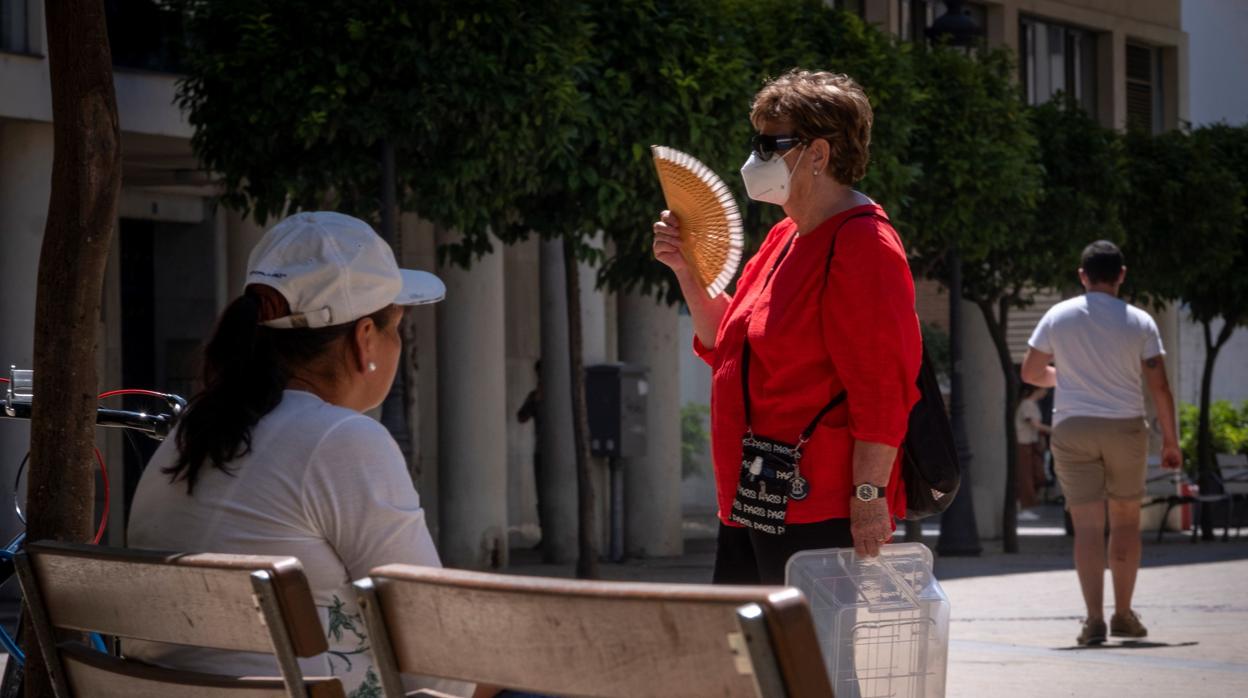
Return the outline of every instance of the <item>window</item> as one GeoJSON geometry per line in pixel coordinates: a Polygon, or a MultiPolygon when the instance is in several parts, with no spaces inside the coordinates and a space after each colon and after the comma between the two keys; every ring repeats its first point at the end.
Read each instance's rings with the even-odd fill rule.
{"type": "Polygon", "coordinates": [[[157,0],[104,0],[105,13],[114,67],[141,69],[160,72],[180,72],[185,50],[185,37],[180,15],[157,0]]]}
{"type": "Polygon", "coordinates": [[[1089,31],[1023,16],[1020,20],[1019,43],[1021,80],[1027,102],[1034,105],[1046,102],[1059,93],[1065,93],[1073,97],[1090,114],[1097,114],[1097,90],[1096,35],[1089,31]]]}
{"type": "MultiPolygon", "coordinates": [[[[926,29],[930,27],[936,19],[945,14],[947,8],[943,0],[897,0],[898,14],[898,37],[904,41],[912,41],[923,40],[926,35],[926,29]]],[[[964,12],[971,17],[982,30],[987,27],[987,9],[984,4],[976,2],[964,2],[963,7],[964,12]]]]}
{"type": "Polygon", "coordinates": [[[1162,71],[1163,67],[1161,50],[1151,46],[1130,43],[1126,44],[1126,70],[1127,128],[1133,130],[1138,130],[1148,133],[1158,133],[1164,129],[1164,103],[1162,89],[1162,71]]]}
{"type": "Polygon", "coordinates": [[[0,0],[0,51],[23,53],[29,52],[29,46],[27,40],[27,24],[28,20],[26,0],[0,0]]]}

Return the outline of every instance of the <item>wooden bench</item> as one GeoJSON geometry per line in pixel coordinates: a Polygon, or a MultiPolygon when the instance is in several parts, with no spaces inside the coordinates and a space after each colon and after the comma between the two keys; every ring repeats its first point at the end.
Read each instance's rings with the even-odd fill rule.
{"type": "Polygon", "coordinates": [[[162,553],[40,541],[29,545],[14,559],[39,649],[48,667],[58,696],[100,698],[212,697],[263,698],[340,698],[345,694],[337,678],[304,678],[296,658],[318,656],[329,649],[300,562],[291,557],[162,553]],[[282,676],[269,678],[248,678],[168,669],[100,652],[64,631],[96,632],[102,635],[225,650],[274,654],[282,676]]]}
{"type": "Polygon", "coordinates": [[[807,603],[801,592],[791,588],[597,582],[512,576],[389,564],[372,571],[370,577],[356,582],[376,666],[387,698],[404,696],[400,673],[476,682],[551,695],[672,697],[679,696],[827,698],[832,695],[807,603]]]}

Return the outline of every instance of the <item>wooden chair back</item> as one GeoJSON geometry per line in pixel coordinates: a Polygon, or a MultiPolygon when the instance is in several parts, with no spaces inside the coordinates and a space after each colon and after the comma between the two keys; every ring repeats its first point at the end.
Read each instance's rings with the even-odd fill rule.
{"type": "Polygon", "coordinates": [[[217,696],[275,697],[282,696],[342,696],[342,687],[337,679],[304,679],[296,658],[320,655],[329,649],[301,564],[293,557],[168,553],[51,542],[30,543],[15,560],[36,638],[61,695],[128,698],[176,695],[182,698],[217,696]],[[283,676],[266,679],[248,679],[167,669],[98,652],[76,641],[61,640],[65,630],[213,649],[274,654],[283,676]]]}
{"type": "Polygon", "coordinates": [[[587,696],[689,696],[821,698],[832,696],[806,600],[798,590],[789,588],[602,582],[524,577],[389,564],[372,571],[369,578],[355,583],[386,697],[403,696],[398,674],[405,673],[477,682],[545,694],[587,696]]]}

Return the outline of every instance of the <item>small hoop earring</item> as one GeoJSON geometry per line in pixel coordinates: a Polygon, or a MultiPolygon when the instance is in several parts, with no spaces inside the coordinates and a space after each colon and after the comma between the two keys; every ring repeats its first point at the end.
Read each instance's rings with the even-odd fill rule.
{"type": "Polygon", "coordinates": [[[378,369],[375,363],[370,361],[368,364],[368,369],[370,372],[374,372],[378,369]]]}

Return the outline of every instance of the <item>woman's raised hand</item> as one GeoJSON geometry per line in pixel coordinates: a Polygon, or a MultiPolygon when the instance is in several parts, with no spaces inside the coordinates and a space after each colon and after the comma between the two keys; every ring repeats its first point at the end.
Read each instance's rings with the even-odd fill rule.
{"type": "Polygon", "coordinates": [[[654,237],[652,247],[655,258],[679,274],[687,269],[687,264],[682,253],[682,244],[679,227],[680,223],[677,217],[670,210],[665,210],[660,213],[659,221],[653,224],[654,237]]]}

